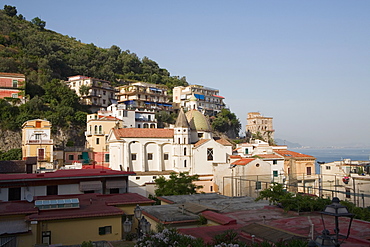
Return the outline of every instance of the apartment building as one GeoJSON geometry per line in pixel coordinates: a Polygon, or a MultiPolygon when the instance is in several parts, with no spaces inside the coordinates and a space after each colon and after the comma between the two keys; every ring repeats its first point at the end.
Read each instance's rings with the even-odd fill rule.
{"type": "Polygon", "coordinates": [[[215,115],[225,107],[224,101],[224,97],[219,95],[219,90],[199,85],[190,85],[185,87],[183,86],[175,87],[173,90],[173,99],[174,105],[177,109],[182,107],[186,110],[190,110],[194,109],[201,111],[203,114],[213,116],[211,115],[215,115]],[[194,102],[195,101],[198,103],[194,104],[194,102]]]}
{"type": "Polygon", "coordinates": [[[274,139],[273,118],[271,117],[267,117],[263,116],[258,112],[249,112],[247,116],[247,119],[246,132],[262,137],[264,141],[269,142],[269,141],[274,139]]]}
{"type": "Polygon", "coordinates": [[[167,93],[167,87],[163,85],[141,82],[131,83],[131,84],[119,87],[119,92],[117,93],[118,103],[126,105],[128,110],[142,109],[140,110],[148,109],[158,111],[164,110],[167,111],[172,111],[172,104],[170,103],[170,99],[167,93]]]}
{"type": "Polygon", "coordinates": [[[75,91],[80,98],[83,104],[91,106],[91,110],[94,112],[98,111],[101,107],[105,108],[109,106],[116,97],[116,90],[109,81],[94,78],[81,75],[75,75],[77,76],[68,77],[68,81],[66,82],[71,89],[75,91]]]}
{"type": "Polygon", "coordinates": [[[41,119],[33,119],[25,122],[22,126],[22,155],[23,159],[30,157],[37,157],[37,169],[42,170],[50,170],[54,169],[53,160],[53,141],[51,138],[51,124],[49,121],[41,119]]]}
{"type": "Polygon", "coordinates": [[[0,97],[1,99],[12,98],[17,98],[21,100],[24,104],[25,96],[25,75],[21,74],[13,73],[0,73],[0,97]]]}

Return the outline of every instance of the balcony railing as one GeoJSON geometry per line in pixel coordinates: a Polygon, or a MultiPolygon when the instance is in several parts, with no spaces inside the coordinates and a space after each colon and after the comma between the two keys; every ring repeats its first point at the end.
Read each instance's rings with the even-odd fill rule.
{"type": "Polygon", "coordinates": [[[27,139],[26,144],[53,144],[53,140],[28,140],[27,139]]]}

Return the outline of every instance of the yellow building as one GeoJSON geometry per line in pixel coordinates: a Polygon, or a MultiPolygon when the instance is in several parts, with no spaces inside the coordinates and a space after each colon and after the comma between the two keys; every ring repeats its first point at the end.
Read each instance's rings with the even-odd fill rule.
{"type": "Polygon", "coordinates": [[[22,156],[24,160],[28,157],[37,157],[37,169],[54,169],[53,162],[53,141],[51,138],[51,124],[49,121],[40,119],[33,119],[25,122],[22,126],[22,156]]]}
{"type": "Polygon", "coordinates": [[[109,116],[103,116],[96,114],[88,114],[87,117],[87,130],[85,134],[86,138],[86,148],[93,150],[93,159],[97,165],[101,165],[109,168],[109,145],[107,141],[108,136],[111,129],[116,127],[121,129],[123,126],[123,121],[115,117],[109,116]]]}

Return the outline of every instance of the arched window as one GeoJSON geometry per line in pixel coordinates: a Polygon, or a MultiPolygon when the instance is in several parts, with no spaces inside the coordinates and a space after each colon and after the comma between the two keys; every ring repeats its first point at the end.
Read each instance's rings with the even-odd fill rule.
{"type": "Polygon", "coordinates": [[[188,166],[187,165],[186,161],[188,160],[184,160],[184,167],[188,166]]]}
{"type": "Polygon", "coordinates": [[[146,122],[143,126],[143,128],[148,128],[149,127],[147,123],[146,122]]]}
{"type": "Polygon", "coordinates": [[[103,130],[102,132],[102,125],[99,125],[99,134],[102,134],[103,130]]]}
{"type": "Polygon", "coordinates": [[[95,134],[97,134],[98,130],[98,126],[96,124],[94,127],[95,134]]]}
{"type": "Polygon", "coordinates": [[[178,138],[178,144],[182,144],[180,142],[180,138],[178,138]]]}
{"type": "Polygon", "coordinates": [[[184,147],[184,155],[186,155],[186,147],[184,147]]]}

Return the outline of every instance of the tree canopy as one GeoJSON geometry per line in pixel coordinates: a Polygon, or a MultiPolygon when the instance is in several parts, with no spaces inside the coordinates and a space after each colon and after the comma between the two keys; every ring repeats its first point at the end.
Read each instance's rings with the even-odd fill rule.
{"type": "Polygon", "coordinates": [[[227,109],[222,109],[216,116],[211,118],[211,124],[213,129],[217,131],[225,134],[231,138],[234,138],[238,136],[241,128],[241,125],[239,120],[234,113],[227,109]]]}
{"type": "Polygon", "coordinates": [[[182,195],[186,195],[193,194],[197,193],[197,189],[200,189],[204,187],[200,186],[196,186],[193,182],[197,180],[198,180],[199,175],[194,175],[190,176],[187,172],[180,172],[179,174],[175,173],[171,173],[170,177],[171,178],[167,179],[163,176],[158,177],[160,178],[155,179],[155,181],[157,188],[155,191],[156,196],[182,195]]]}

